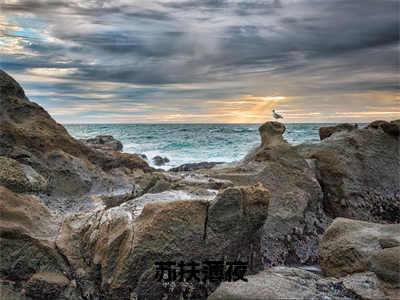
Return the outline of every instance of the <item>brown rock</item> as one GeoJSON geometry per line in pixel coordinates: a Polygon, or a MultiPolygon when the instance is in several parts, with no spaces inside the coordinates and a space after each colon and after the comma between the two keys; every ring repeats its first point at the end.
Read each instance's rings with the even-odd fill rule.
{"type": "Polygon", "coordinates": [[[320,140],[323,140],[331,136],[332,134],[343,131],[351,131],[358,128],[359,127],[355,124],[343,123],[344,124],[340,124],[332,126],[320,127],[319,132],[320,140]]]}
{"type": "Polygon", "coordinates": [[[389,122],[382,120],[378,120],[370,123],[367,127],[368,128],[377,129],[381,129],[386,133],[395,137],[398,137],[400,134],[400,128],[396,121],[389,122]]]}
{"type": "MultiPolygon", "coordinates": [[[[137,155],[124,153],[116,151],[99,151],[87,146],[71,137],[62,125],[56,123],[43,108],[29,100],[17,82],[4,72],[0,70],[0,159],[4,163],[0,173],[0,183],[16,191],[37,193],[50,209],[63,212],[80,210],[95,206],[94,199],[104,196],[112,203],[121,201],[137,195],[136,191],[141,189],[134,184],[138,172],[149,172],[153,171],[146,162],[137,155]]],[[[108,137],[100,137],[99,142],[119,148],[118,142],[108,137]]]]}
{"type": "Polygon", "coordinates": [[[104,151],[121,151],[123,150],[123,146],[121,142],[110,135],[100,135],[93,138],[85,139],[81,139],[80,141],[86,145],[94,149],[104,151]]]}
{"type": "MultiPolygon", "coordinates": [[[[95,287],[98,283],[104,295],[127,297],[135,288],[139,296],[151,298],[157,294],[166,292],[165,287],[157,285],[154,281],[154,262],[168,260],[184,261],[223,258],[234,260],[239,257],[249,261],[250,268],[255,267],[250,262],[252,250],[250,242],[266,218],[269,199],[269,192],[259,185],[251,187],[228,188],[210,203],[202,200],[166,201],[152,202],[150,198],[138,218],[134,199],[117,207],[94,213],[80,214],[69,217],[64,223],[57,241],[57,244],[75,270],[79,270],[80,281],[88,283],[84,288],[88,296],[97,292],[95,287]]],[[[204,286],[195,288],[195,293],[204,293],[204,286]]]]}
{"type": "Polygon", "coordinates": [[[57,149],[61,149],[65,152],[78,157],[84,156],[84,151],[79,142],[73,139],[68,133],[63,126],[55,122],[47,112],[41,107],[35,103],[29,101],[19,84],[7,74],[0,69],[0,121],[0,134],[2,138],[0,140],[0,154],[10,156],[19,151],[24,150],[35,155],[41,155],[45,152],[57,149]]]}
{"type": "Polygon", "coordinates": [[[279,122],[273,121],[269,121],[260,126],[259,131],[261,138],[261,147],[272,147],[283,142],[284,142],[283,137],[282,136],[286,129],[285,125],[279,122]]]}
{"type": "Polygon", "coordinates": [[[0,187],[0,235],[1,239],[0,264],[0,272],[5,278],[15,281],[26,280],[34,273],[44,270],[59,272],[68,270],[62,258],[55,248],[54,241],[58,232],[59,222],[37,198],[33,196],[23,195],[16,194],[4,187],[0,187]]]}
{"type": "MultiPolygon", "coordinates": [[[[400,242],[400,224],[380,224],[341,218],[337,218],[329,227],[324,234],[321,240],[319,253],[320,257],[320,264],[323,270],[327,275],[336,277],[357,272],[374,271],[374,267],[369,267],[369,262],[370,258],[380,251],[382,251],[380,239],[387,238],[400,242]]],[[[376,259],[376,269],[385,269],[377,266],[385,265],[385,261],[395,260],[395,254],[391,255],[394,250],[390,250],[388,255],[388,260],[384,258],[379,263],[376,259]]],[[[389,277],[393,278],[393,267],[384,270],[389,277]]],[[[376,273],[383,279],[384,275],[376,273]]],[[[396,248],[386,248],[390,249],[396,248]]]]}
{"type": "Polygon", "coordinates": [[[318,144],[304,144],[295,147],[306,159],[314,159],[318,180],[321,184],[324,194],[323,205],[328,215],[332,217],[344,217],[376,222],[400,222],[400,144],[398,140],[380,130],[359,129],[349,132],[344,132],[333,137],[325,140],[318,144]]]}
{"type": "Polygon", "coordinates": [[[221,179],[228,180],[235,185],[251,185],[259,182],[271,192],[271,200],[269,205],[268,216],[261,230],[259,243],[260,251],[255,253],[263,253],[261,258],[266,266],[271,266],[284,263],[291,264],[316,263],[318,259],[317,253],[318,249],[319,236],[325,229],[329,221],[322,210],[322,193],[321,188],[315,176],[314,170],[304,158],[291,146],[283,140],[282,135],[285,127],[276,122],[267,122],[261,132],[268,133],[264,137],[264,143],[249,153],[243,161],[232,165],[227,164],[207,171],[210,176],[221,179]]]}

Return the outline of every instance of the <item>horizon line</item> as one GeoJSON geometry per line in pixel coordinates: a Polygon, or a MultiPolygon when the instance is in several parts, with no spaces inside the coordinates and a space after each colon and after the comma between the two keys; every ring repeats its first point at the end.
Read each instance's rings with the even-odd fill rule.
{"type": "MultiPolygon", "coordinates": [[[[145,122],[131,123],[119,122],[107,123],[109,122],[101,123],[103,122],[89,123],[69,123],[57,122],[63,125],[260,125],[265,123],[266,122],[260,123],[212,123],[214,122],[208,123],[201,122],[197,123],[189,123],[191,122],[185,123],[177,123],[163,122],[159,123],[155,122],[156,123],[145,122]]],[[[281,123],[290,125],[293,124],[341,124],[345,123],[356,124],[367,124],[371,122],[292,122],[288,123],[278,122],[281,123]]],[[[273,122],[277,122],[279,121],[275,121],[273,122]]],[[[270,121],[265,121],[268,122],[270,121]]]]}

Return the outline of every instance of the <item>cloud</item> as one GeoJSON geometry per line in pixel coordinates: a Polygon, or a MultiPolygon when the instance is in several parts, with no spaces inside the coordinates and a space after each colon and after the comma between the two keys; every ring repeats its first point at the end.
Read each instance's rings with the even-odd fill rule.
{"type": "MultiPolygon", "coordinates": [[[[309,98],[316,102],[307,104],[320,107],[319,99],[330,98],[347,107],[346,100],[356,95],[367,102],[354,109],[379,106],[381,100],[368,97],[376,92],[392,96],[393,102],[399,87],[398,82],[399,2],[390,0],[323,1],[319,0],[261,0],[153,1],[135,0],[49,1],[3,0],[0,5],[3,14],[0,18],[0,66],[21,80],[28,94],[33,93],[37,101],[46,105],[52,100],[47,95],[51,92],[59,95],[57,111],[67,109],[68,103],[99,102],[99,108],[107,99],[95,96],[107,84],[115,107],[121,107],[126,103],[150,103],[161,107],[181,102],[185,104],[174,108],[189,114],[192,108],[211,100],[230,101],[234,99],[242,101],[249,94],[261,97],[284,96],[300,109],[301,99],[309,98]]],[[[221,102],[215,110],[224,115],[230,107],[221,102]]],[[[212,113],[198,110],[205,117],[214,118],[212,113]]],[[[177,113],[175,117],[185,119],[185,114],[177,113]]],[[[333,109],[329,102],[322,109],[333,109]]],[[[246,107],[250,117],[252,108],[246,107]]],[[[303,120],[310,120],[305,114],[303,120]]]]}

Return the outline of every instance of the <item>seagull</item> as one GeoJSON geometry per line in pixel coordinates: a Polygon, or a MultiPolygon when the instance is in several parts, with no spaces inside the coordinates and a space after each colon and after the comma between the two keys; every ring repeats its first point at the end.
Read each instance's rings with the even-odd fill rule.
{"type": "Polygon", "coordinates": [[[272,111],[273,118],[276,119],[283,119],[283,116],[279,115],[281,114],[276,113],[274,109],[272,111]]]}

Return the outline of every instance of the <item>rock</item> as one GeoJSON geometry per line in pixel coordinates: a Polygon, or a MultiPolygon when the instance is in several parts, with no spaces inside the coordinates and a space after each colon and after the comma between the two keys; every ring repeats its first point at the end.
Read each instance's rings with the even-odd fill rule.
{"type": "Polygon", "coordinates": [[[29,166],[18,163],[16,160],[2,156],[0,156],[0,163],[1,167],[0,172],[0,184],[16,192],[31,192],[46,191],[47,187],[47,183],[45,179],[32,168],[29,166]]]}
{"type": "Polygon", "coordinates": [[[328,276],[341,276],[357,272],[372,271],[377,270],[377,275],[381,278],[393,279],[396,275],[396,264],[386,267],[389,263],[394,261],[398,256],[398,247],[382,249],[380,240],[385,239],[391,239],[393,244],[400,245],[400,224],[380,224],[341,218],[337,218],[328,228],[321,239],[320,248],[320,263],[323,270],[328,276]],[[380,252],[382,257],[378,258],[380,252]]]}
{"type": "Polygon", "coordinates": [[[2,70],[0,70],[0,95],[4,95],[6,97],[15,97],[24,98],[25,96],[24,90],[21,87],[18,83],[5,72],[2,70]]]}
{"type": "Polygon", "coordinates": [[[323,190],[324,196],[323,202],[326,213],[332,218],[343,217],[375,222],[400,222],[400,144],[398,140],[380,130],[362,129],[358,129],[348,132],[341,132],[334,135],[318,144],[303,144],[294,148],[307,159],[315,159],[316,174],[323,190]]]}
{"type": "Polygon", "coordinates": [[[136,218],[143,212],[144,206],[150,203],[182,201],[197,200],[201,201],[202,200],[210,201],[216,198],[216,193],[210,192],[206,194],[204,193],[199,195],[197,194],[182,190],[169,190],[158,193],[148,193],[136,198],[126,202],[121,205],[121,208],[130,212],[132,216],[136,218]]]}
{"type": "MultiPolygon", "coordinates": [[[[151,298],[158,293],[165,293],[169,290],[154,281],[154,262],[162,260],[185,261],[224,258],[234,260],[240,258],[248,260],[250,269],[260,267],[253,264],[252,257],[254,250],[250,243],[266,217],[270,194],[260,185],[251,187],[238,187],[227,189],[211,201],[191,199],[174,201],[161,199],[156,203],[147,195],[140,204],[140,198],[131,200],[117,207],[92,213],[79,214],[66,218],[57,241],[58,246],[75,270],[79,270],[80,277],[79,281],[85,283],[83,287],[86,296],[100,292],[111,297],[126,297],[135,290],[142,297],[151,298]],[[101,291],[96,290],[95,285],[101,286],[101,291]]],[[[206,287],[196,287],[196,293],[200,293],[206,287]]]]}
{"type": "Polygon", "coordinates": [[[268,122],[260,129],[264,142],[250,153],[243,161],[233,165],[226,165],[206,171],[211,177],[228,180],[235,185],[246,185],[260,183],[271,192],[271,198],[268,216],[261,230],[259,244],[264,265],[269,266],[280,264],[296,265],[301,264],[315,264],[318,260],[318,250],[319,236],[327,226],[330,220],[322,209],[322,190],[316,178],[314,170],[302,156],[291,146],[283,140],[284,125],[280,125],[275,122],[268,122]]]}
{"type": "Polygon", "coordinates": [[[370,123],[367,127],[367,128],[374,129],[381,129],[386,133],[390,135],[395,137],[399,137],[400,135],[400,127],[396,122],[396,121],[389,122],[382,120],[378,120],[370,123]]]}
{"type": "Polygon", "coordinates": [[[85,161],[60,150],[55,150],[45,154],[47,163],[51,166],[52,175],[49,179],[49,187],[50,193],[56,196],[65,196],[72,195],[76,198],[88,193],[91,189],[93,184],[93,177],[97,170],[92,165],[85,161]]]}
{"type": "Polygon", "coordinates": [[[389,123],[393,124],[398,125],[396,126],[400,127],[400,119],[396,119],[398,120],[393,120],[389,123]]]}
{"type": "Polygon", "coordinates": [[[4,72],[0,70],[0,79],[1,83],[0,96],[0,155],[13,157],[18,160],[23,158],[28,159],[27,157],[19,157],[25,153],[24,156],[29,155],[30,159],[33,160],[45,152],[57,149],[61,149],[68,154],[79,157],[84,156],[85,149],[80,144],[69,135],[63,126],[55,122],[45,110],[35,103],[30,102],[17,82],[4,72]]]}
{"type": "Polygon", "coordinates": [[[43,272],[39,273],[36,273],[30,278],[25,287],[26,291],[26,295],[35,299],[57,299],[64,290],[70,283],[69,279],[64,276],[63,274],[50,272],[43,272]]]}
{"type": "Polygon", "coordinates": [[[325,279],[317,275],[310,272],[295,268],[283,267],[274,267],[253,275],[246,276],[248,282],[241,281],[231,282],[223,282],[208,298],[208,300],[259,300],[282,299],[358,299],[357,295],[345,287],[340,281],[333,278],[329,278],[325,279]]]}
{"type": "Polygon", "coordinates": [[[170,160],[166,157],[156,156],[154,157],[153,158],[153,162],[156,166],[160,166],[165,164],[169,162],[170,160]]]}
{"type": "Polygon", "coordinates": [[[20,285],[12,281],[2,280],[0,280],[0,295],[1,299],[14,300],[28,300],[26,296],[20,292],[20,285]]]}
{"type": "Polygon", "coordinates": [[[106,151],[121,151],[123,150],[123,146],[121,142],[110,135],[99,135],[95,137],[87,139],[81,139],[80,141],[90,147],[97,150],[106,151]]]}
{"type": "Polygon", "coordinates": [[[377,276],[383,280],[388,282],[394,285],[395,287],[400,288],[400,246],[396,246],[398,247],[387,248],[379,250],[373,253],[369,260],[369,269],[377,274],[377,276]]]}
{"type": "MultiPolygon", "coordinates": [[[[234,186],[232,182],[228,180],[215,178],[211,177],[206,174],[196,173],[190,173],[188,174],[180,174],[179,178],[174,180],[174,183],[170,186],[174,189],[192,189],[198,187],[208,189],[219,190],[234,186]]],[[[170,176],[167,178],[171,178],[170,176]]]]}
{"type": "MultiPolygon", "coordinates": [[[[136,171],[150,172],[154,171],[146,162],[137,155],[112,151],[99,151],[80,142],[71,137],[62,125],[56,123],[43,108],[29,100],[17,82],[4,72],[0,70],[0,159],[5,163],[5,167],[0,172],[0,182],[15,191],[36,193],[47,203],[56,202],[51,208],[63,211],[85,207],[92,207],[96,204],[91,200],[91,194],[99,192],[99,186],[107,191],[121,189],[121,182],[127,183],[125,189],[129,189],[134,182],[136,171]],[[80,198],[84,205],[69,205],[73,203],[79,203],[80,198]]],[[[114,149],[120,148],[118,142],[110,137],[103,136],[91,141],[114,149]]]]}
{"type": "Polygon", "coordinates": [[[139,155],[135,154],[116,152],[117,151],[111,152],[103,152],[96,151],[98,152],[90,153],[89,156],[90,160],[95,164],[101,167],[105,171],[107,172],[113,169],[124,168],[130,170],[138,170],[136,169],[142,170],[146,172],[150,172],[155,170],[149,166],[146,161],[143,160],[139,155]]]}
{"type": "Polygon", "coordinates": [[[177,172],[190,171],[194,171],[202,169],[209,169],[219,164],[222,164],[222,162],[202,162],[198,163],[189,163],[180,165],[180,166],[169,169],[170,172],[177,172]]]}
{"type": "Polygon", "coordinates": [[[261,138],[261,146],[264,147],[271,147],[281,143],[284,141],[282,136],[286,129],[285,125],[279,122],[272,121],[264,123],[261,127],[260,125],[259,131],[261,138]]]}
{"type": "Polygon", "coordinates": [[[319,132],[320,140],[323,140],[331,136],[332,134],[343,131],[351,131],[358,128],[357,124],[341,123],[343,124],[340,124],[332,126],[320,127],[319,132]]]}
{"type": "Polygon", "coordinates": [[[1,246],[0,257],[0,273],[3,278],[14,281],[21,281],[28,280],[32,274],[42,271],[67,272],[68,268],[62,257],[58,252],[55,247],[54,241],[58,232],[59,222],[40,201],[39,199],[33,196],[23,195],[16,194],[4,187],[0,187],[0,206],[1,210],[0,227],[1,246]]]}
{"type": "Polygon", "coordinates": [[[385,289],[379,281],[375,274],[371,272],[367,272],[363,273],[358,273],[351,275],[342,278],[343,286],[348,290],[352,292],[358,296],[362,299],[368,300],[385,299],[390,299],[390,297],[385,294],[385,289]]]}

